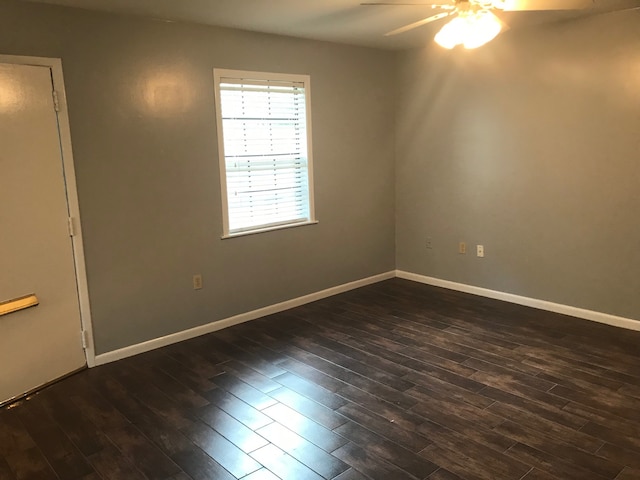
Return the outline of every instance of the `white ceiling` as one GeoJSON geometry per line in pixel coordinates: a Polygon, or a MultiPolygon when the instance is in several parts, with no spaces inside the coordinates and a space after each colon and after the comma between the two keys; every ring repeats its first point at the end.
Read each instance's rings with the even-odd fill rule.
{"type": "MultiPolygon", "coordinates": [[[[403,49],[423,46],[432,40],[433,36],[447,20],[441,20],[400,35],[384,37],[384,33],[428,16],[434,12],[430,7],[422,5],[388,6],[360,6],[360,0],[25,0],[124,14],[128,14],[177,21],[183,21],[269,33],[388,49],[403,49]]],[[[540,24],[633,7],[640,7],[640,0],[516,0],[541,5],[551,2],[556,5],[570,6],[580,2],[594,5],[586,10],[543,12],[503,12],[499,15],[511,28],[524,28],[540,24]]],[[[420,2],[424,0],[391,0],[399,2],[420,2]]]]}

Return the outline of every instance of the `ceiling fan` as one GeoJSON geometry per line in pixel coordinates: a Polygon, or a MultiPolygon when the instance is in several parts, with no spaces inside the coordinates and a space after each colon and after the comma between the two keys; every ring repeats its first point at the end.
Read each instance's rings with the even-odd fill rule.
{"type": "Polygon", "coordinates": [[[595,0],[434,0],[434,2],[417,3],[379,2],[365,2],[360,5],[373,6],[397,6],[420,5],[437,9],[438,13],[388,32],[385,36],[397,35],[436,21],[450,17],[455,17],[442,27],[433,40],[441,46],[450,50],[458,45],[463,45],[467,50],[479,47],[494,39],[507,25],[495,15],[495,12],[516,11],[540,11],[579,10],[593,8],[595,0]]]}

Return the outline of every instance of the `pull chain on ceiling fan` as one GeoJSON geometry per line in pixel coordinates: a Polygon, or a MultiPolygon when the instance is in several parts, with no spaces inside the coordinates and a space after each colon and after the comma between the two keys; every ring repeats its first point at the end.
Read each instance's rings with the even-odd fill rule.
{"type": "Polygon", "coordinates": [[[396,6],[419,5],[439,10],[440,12],[420,20],[388,32],[385,36],[397,35],[445,18],[454,17],[440,29],[433,39],[444,48],[451,49],[458,45],[462,45],[468,49],[477,48],[491,41],[507,26],[493,12],[514,11],[518,12],[537,11],[583,10],[594,7],[594,0],[442,0],[437,3],[420,3],[372,2],[360,3],[369,6],[396,6]]]}

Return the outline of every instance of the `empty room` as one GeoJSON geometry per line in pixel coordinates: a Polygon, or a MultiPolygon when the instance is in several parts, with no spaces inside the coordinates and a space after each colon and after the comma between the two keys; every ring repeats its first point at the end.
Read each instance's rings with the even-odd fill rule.
{"type": "Polygon", "coordinates": [[[351,0],[0,0],[0,480],[640,480],[640,0],[432,0],[369,2],[351,0]]]}

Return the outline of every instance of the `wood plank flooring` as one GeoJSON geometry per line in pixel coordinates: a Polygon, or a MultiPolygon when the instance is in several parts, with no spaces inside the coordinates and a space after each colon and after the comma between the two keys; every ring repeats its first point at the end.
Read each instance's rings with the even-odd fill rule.
{"type": "Polygon", "coordinates": [[[76,374],[0,412],[0,480],[64,479],[95,480],[258,480],[357,479],[503,480],[640,479],[640,333],[440,289],[398,279],[393,279],[165,348],[76,374]]]}

